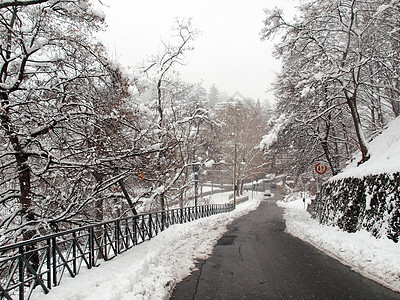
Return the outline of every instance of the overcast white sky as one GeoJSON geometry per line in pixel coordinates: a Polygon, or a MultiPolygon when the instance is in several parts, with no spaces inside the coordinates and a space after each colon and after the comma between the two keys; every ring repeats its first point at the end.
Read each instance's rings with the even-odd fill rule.
{"type": "Polygon", "coordinates": [[[203,86],[208,90],[213,83],[221,90],[231,95],[238,91],[246,97],[263,100],[271,100],[272,94],[267,92],[270,88],[270,84],[274,79],[275,73],[279,71],[279,62],[271,57],[272,42],[268,41],[261,42],[259,34],[263,26],[264,8],[280,7],[289,15],[293,14],[293,8],[297,1],[293,0],[202,0],[148,0],[144,1],[122,0],[102,0],[109,7],[102,7],[108,26],[108,30],[102,37],[112,56],[118,60],[123,66],[134,66],[147,57],[162,52],[161,39],[165,40],[169,39],[175,19],[192,18],[192,25],[202,33],[193,43],[194,50],[187,54],[187,65],[179,69],[182,79],[188,82],[204,82],[203,86]]]}

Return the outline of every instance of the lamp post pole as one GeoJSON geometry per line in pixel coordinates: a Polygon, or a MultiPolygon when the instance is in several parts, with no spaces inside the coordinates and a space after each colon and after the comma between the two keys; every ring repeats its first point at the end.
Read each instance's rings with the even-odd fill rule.
{"type": "Polygon", "coordinates": [[[193,170],[194,174],[194,206],[197,207],[197,203],[198,183],[198,178],[199,180],[198,174],[200,166],[198,162],[194,162],[192,165],[193,170]]]}
{"type": "Polygon", "coordinates": [[[234,196],[233,195],[234,210],[236,207],[236,193],[237,185],[236,187],[237,176],[236,171],[237,173],[237,149],[236,140],[235,138],[234,151],[234,168],[233,174],[234,172],[233,181],[233,190],[234,196]]]}

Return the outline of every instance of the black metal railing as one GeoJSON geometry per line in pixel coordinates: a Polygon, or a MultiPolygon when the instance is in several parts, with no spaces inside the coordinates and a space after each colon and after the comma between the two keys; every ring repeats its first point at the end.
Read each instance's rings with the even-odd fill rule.
{"type": "Polygon", "coordinates": [[[39,287],[47,294],[53,286],[59,285],[64,275],[68,274],[72,277],[76,276],[82,267],[92,268],[98,266],[100,260],[109,260],[136,245],[150,239],[171,225],[186,222],[220,213],[228,212],[233,210],[233,204],[221,204],[217,205],[207,205],[162,211],[122,218],[70,230],[3,247],[0,247],[0,299],[29,299],[34,289],[39,287]]]}

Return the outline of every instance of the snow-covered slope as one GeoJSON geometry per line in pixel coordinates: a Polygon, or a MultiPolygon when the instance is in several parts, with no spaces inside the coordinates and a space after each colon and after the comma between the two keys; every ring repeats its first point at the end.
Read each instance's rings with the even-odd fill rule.
{"type": "Polygon", "coordinates": [[[390,122],[386,130],[385,130],[378,136],[369,143],[369,152],[371,156],[369,160],[357,167],[357,162],[361,161],[361,155],[356,155],[351,163],[339,174],[329,179],[332,181],[347,177],[356,177],[361,178],[369,175],[385,173],[394,173],[400,171],[400,116],[390,122]]]}

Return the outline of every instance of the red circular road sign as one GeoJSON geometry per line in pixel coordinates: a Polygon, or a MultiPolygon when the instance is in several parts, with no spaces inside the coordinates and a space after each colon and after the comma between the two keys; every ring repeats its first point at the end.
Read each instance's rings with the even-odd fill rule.
{"type": "Polygon", "coordinates": [[[318,163],[315,167],[315,171],[319,174],[321,175],[325,173],[327,170],[327,166],[320,163],[318,163]]]}

